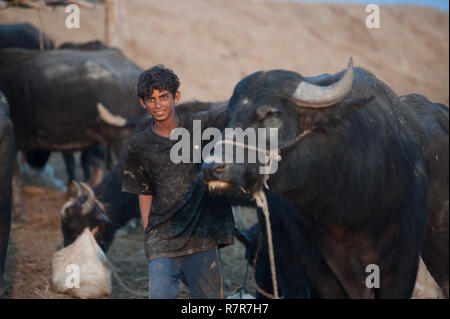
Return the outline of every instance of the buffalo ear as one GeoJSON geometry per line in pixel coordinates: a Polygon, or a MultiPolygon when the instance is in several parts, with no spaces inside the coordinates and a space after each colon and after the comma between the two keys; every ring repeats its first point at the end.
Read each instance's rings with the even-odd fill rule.
{"type": "Polygon", "coordinates": [[[316,120],[314,124],[314,129],[324,130],[326,131],[327,127],[331,127],[337,125],[347,118],[351,113],[359,109],[374,99],[374,96],[368,96],[370,97],[358,98],[347,98],[335,105],[322,111],[323,113],[316,120]]]}

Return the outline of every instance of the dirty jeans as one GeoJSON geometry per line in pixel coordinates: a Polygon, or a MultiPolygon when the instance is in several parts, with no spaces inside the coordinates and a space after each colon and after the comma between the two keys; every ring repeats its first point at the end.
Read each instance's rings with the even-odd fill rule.
{"type": "Polygon", "coordinates": [[[149,266],[149,274],[150,286],[149,299],[176,299],[178,295],[179,282],[180,280],[190,289],[191,295],[190,297],[194,299],[214,299],[222,298],[222,273],[219,260],[217,247],[203,252],[184,256],[168,258],[156,258],[150,261],[149,266]]]}

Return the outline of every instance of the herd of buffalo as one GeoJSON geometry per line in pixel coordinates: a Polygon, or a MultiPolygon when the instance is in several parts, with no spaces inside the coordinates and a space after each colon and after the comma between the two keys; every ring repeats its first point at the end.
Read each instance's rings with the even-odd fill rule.
{"type": "MultiPolygon", "coordinates": [[[[203,182],[212,190],[225,193],[237,204],[253,205],[252,195],[266,189],[272,227],[278,289],[282,298],[409,298],[414,288],[420,257],[448,299],[449,251],[448,225],[449,205],[449,108],[417,94],[398,96],[384,83],[367,70],[357,67],[350,61],[347,69],[337,73],[305,78],[295,72],[280,70],[261,71],[248,75],[237,84],[228,101],[211,103],[191,102],[178,105],[176,112],[194,112],[223,108],[227,110],[229,128],[278,128],[278,171],[272,175],[258,174],[259,164],[207,162],[202,167],[203,182]],[[380,275],[378,287],[365,285],[367,265],[376,265],[380,275]]],[[[108,47],[98,41],[81,44],[66,43],[56,48],[51,39],[45,37],[45,50],[39,50],[39,32],[29,24],[0,25],[0,283],[4,268],[12,215],[25,217],[16,155],[19,150],[33,167],[43,167],[52,151],[63,151],[70,182],[75,179],[72,151],[86,152],[86,167],[92,150],[102,147],[110,149],[117,162],[99,184],[92,187],[85,183],[73,183],[77,195],[61,207],[61,226],[65,246],[70,245],[86,227],[98,229],[95,236],[100,246],[107,252],[117,230],[140,213],[136,195],[121,192],[121,179],[128,141],[135,131],[147,128],[150,122],[136,95],[136,84],[142,69],[125,57],[119,49],[108,47]]],[[[259,222],[249,230],[236,230],[236,237],[246,245],[248,262],[253,266],[259,297],[270,297],[273,293],[266,228],[262,212],[258,209],[259,222]]]]}

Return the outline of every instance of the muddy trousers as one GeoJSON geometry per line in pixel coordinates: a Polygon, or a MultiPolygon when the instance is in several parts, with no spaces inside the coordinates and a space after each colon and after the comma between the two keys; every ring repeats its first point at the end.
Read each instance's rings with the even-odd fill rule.
{"type": "Polygon", "coordinates": [[[217,247],[203,252],[184,256],[168,258],[156,258],[150,261],[149,266],[149,276],[150,284],[149,299],[176,299],[178,295],[179,283],[180,279],[190,290],[192,299],[214,299],[222,298],[222,276],[217,247]]]}

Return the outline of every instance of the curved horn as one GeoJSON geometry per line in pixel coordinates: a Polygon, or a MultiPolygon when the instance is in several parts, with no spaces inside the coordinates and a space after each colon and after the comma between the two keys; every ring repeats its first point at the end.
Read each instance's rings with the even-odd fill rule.
{"type": "Polygon", "coordinates": [[[99,113],[101,120],[105,122],[107,124],[112,125],[110,126],[122,127],[126,126],[127,120],[127,119],[119,115],[115,115],[110,112],[102,103],[98,102],[97,105],[97,109],[99,113]]]}
{"type": "Polygon", "coordinates": [[[75,203],[71,200],[70,200],[66,202],[61,209],[60,214],[60,215],[64,220],[66,217],[66,209],[74,204],[75,203]]]}
{"type": "Polygon", "coordinates": [[[84,183],[81,183],[81,185],[83,189],[86,193],[88,197],[86,201],[81,205],[82,207],[82,215],[85,215],[90,213],[93,209],[95,205],[95,194],[91,187],[84,183]]]}
{"type": "Polygon", "coordinates": [[[351,57],[347,69],[341,79],[335,83],[327,86],[320,86],[309,83],[305,81],[302,81],[297,88],[292,97],[297,105],[300,106],[316,108],[322,108],[330,106],[339,102],[350,92],[353,81],[353,61],[351,57]]]}
{"type": "Polygon", "coordinates": [[[72,184],[76,191],[76,196],[79,197],[83,195],[81,188],[79,183],[74,180],[73,179],[72,184]]]}

